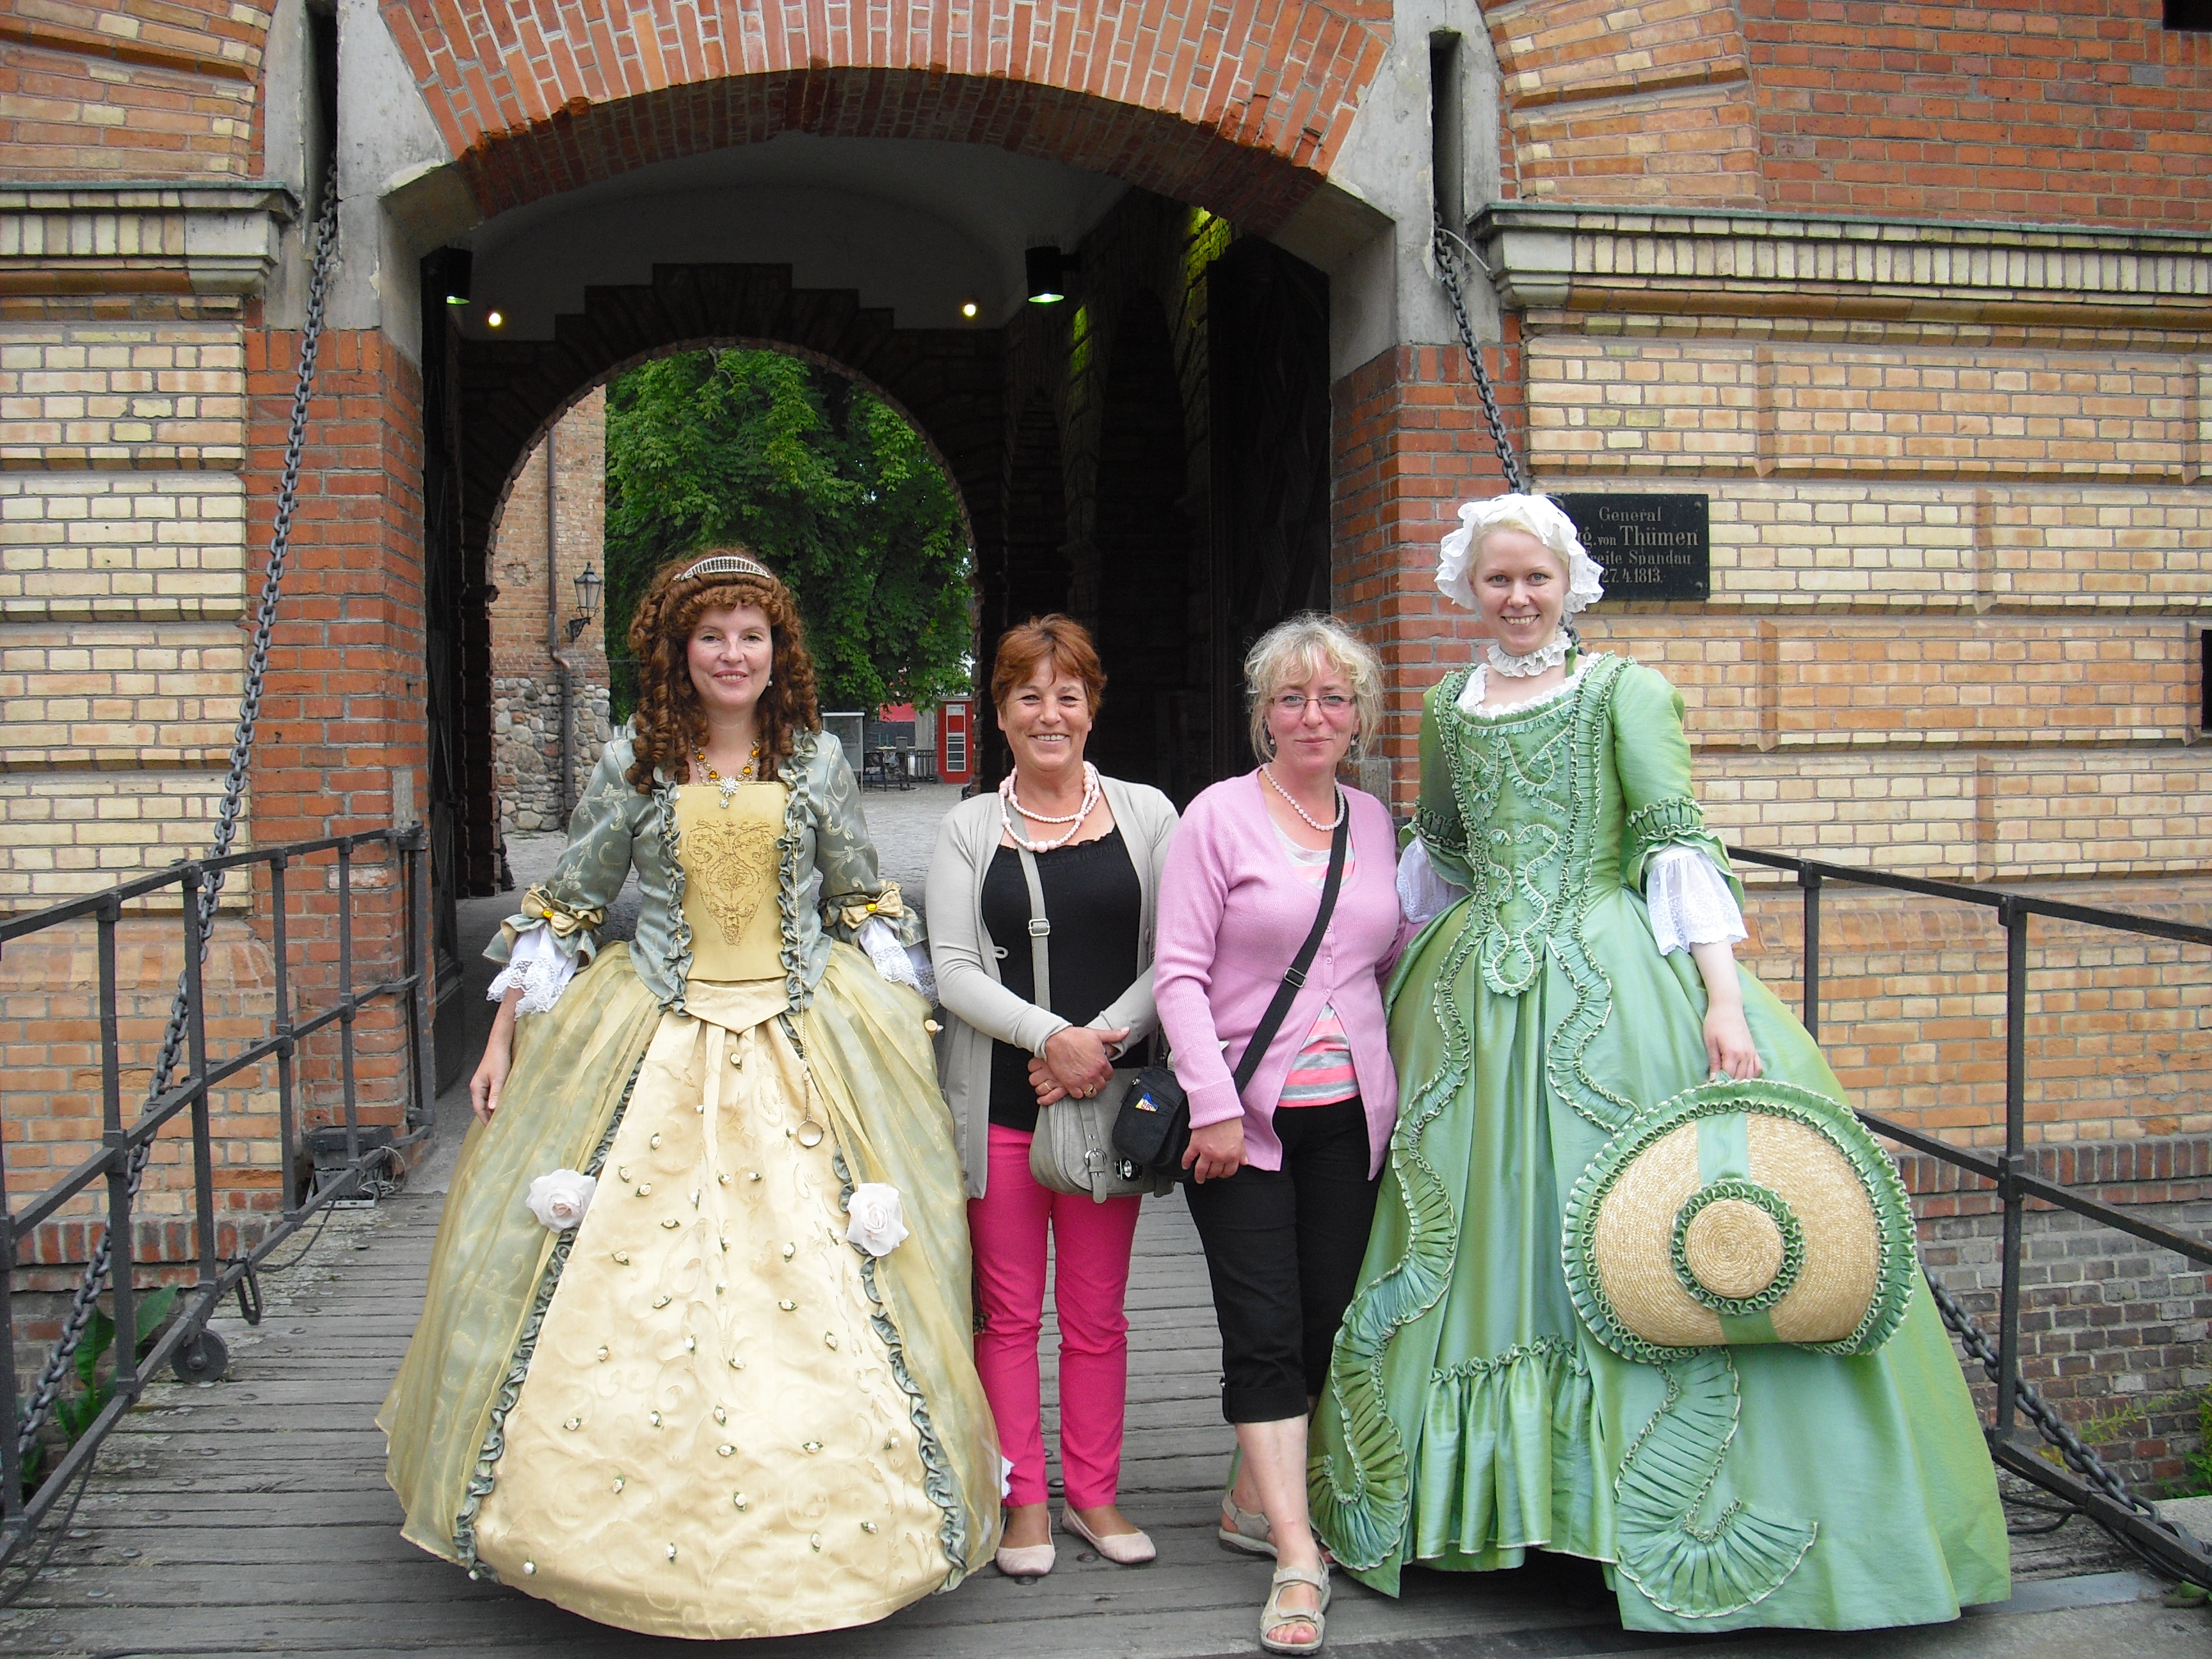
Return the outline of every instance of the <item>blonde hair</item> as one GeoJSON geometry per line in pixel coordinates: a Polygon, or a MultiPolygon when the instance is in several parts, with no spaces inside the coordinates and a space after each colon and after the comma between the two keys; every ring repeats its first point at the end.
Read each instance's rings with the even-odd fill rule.
{"type": "Polygon", "coordinates": [[[1267,725],[1267,705],[1285,686],[1310,679],[1327,667],[1338,671],[1349,681],[1358,721],[1353,737],[1355,750],[1381,726],[1383,669],[1375,653],[1342,623],[1324,612],[1298,612],[1273,627],[1253,646],[1244,662],[1252,750],[1262,761],[1273,757],[1273,744],[1267,725]]]}

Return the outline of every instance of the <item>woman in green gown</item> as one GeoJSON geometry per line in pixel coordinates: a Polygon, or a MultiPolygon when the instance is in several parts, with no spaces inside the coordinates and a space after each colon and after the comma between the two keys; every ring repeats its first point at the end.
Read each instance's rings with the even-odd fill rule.
{"type": "Polygon", "coordinates": [[[994,1553],[1003,1466],[971,1354],[970,1267],[963,1182],[909,958],[919,921],[878,873],[849,764],[821,724],[793,598],[768,569],[735,549],[666,567],[644,594],[630,637],[641,678],[638,714],[608,745],[574,812],[566,852],[493,944],[501,1010],[471,1088],[477,1115],[451,1180],[416,1334],[379,1418],[409,1540],[463,1567],[604,1623],[654,1635],[718,1639],[821,1631],[866,1623],[959,1582],[994,1553]],[[605,914],[634,868],[642,896],[635,942],[600,944],[605,914]]]}
{"type": "MultiPolygon", "coordinates": [[[[1579,651],[1564,620],[1602,590],[1570,520],[1547,497],[1515,495],[1465,507],[1439,569],[1438,586],[1489,625],[1484,661],[1447,676],[1425,699],[1417,841],[1401,878],[1410,915],[1443,907],[1406,953],[1391,987],[1390,1029],[1402,1100],[1369,1249],[1316,1414],[1310,1478],[1315,1523],[1338,1561],[1367,1584],[1395,1595],[1406,1565],[1474,1571],[1518,1565],[1531,1547],[1601,1561],[1631,1629],[1706,1632],[1758,1626],[1861,1628],[1935,1622],[2008,1594],[2008,1545],[1994,1478],[1962,1373],[1916,1268],[1902,1189],[1870,1140],[1861,1158],[1868,1186],[1892,1188],[1887,1341],[1854,1355],[1787,1341],[1784,1316],[1705,1319],[1707,1345],[1646,1350],[1621,1340],[1571,1271],[1571,1227],[1595,1175],[1658,1109],[1725,1073],[1713,1088],[1779,1094],[1845,1121],[1841,1088],[1807,1031],[1733,956],[1741,892],[1695,800],[1680,697],[1661,675],[1615,655],[1579,651]]],[[[1716,1178],[1714,1134],[1701,1130],[1688,1182],[1716,1178]]]]}

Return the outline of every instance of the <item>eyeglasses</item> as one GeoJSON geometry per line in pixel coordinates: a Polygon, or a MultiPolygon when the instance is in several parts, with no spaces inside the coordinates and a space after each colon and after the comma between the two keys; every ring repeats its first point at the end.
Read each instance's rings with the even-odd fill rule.
{"type": "Polygon", "coordinates": [[[1313,699],[1297,692],[1285,692],[1272,699],[1272,706],[1285,716],[1295,719],[1302,717],[1310,701],[1317,703],[1324,716],[1335,720],[1353,708],[1353,698],[1336,694],[1325,694],[1313,699]]]}

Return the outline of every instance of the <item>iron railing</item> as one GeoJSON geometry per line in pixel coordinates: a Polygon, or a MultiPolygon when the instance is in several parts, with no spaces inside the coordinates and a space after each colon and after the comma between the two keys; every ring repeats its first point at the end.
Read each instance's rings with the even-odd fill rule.
{"type": "Polygon", "coordinates": [[[1927,1281],[1946,1322],[1996,1385],[1994,1421],[1984,1425],[1992,1458],[2001,1467],[2073,1504],[2176,1577],[2212,1587],[2212,1547],[2153,1512],[2075,1433],[2020,1371],[2020,1331],[2025,1215],[2030,1201],[2046,1202],[2212,1268],[2212,1242],[2165,1227],[2031,1172],[2026,1127],[2029,929],[2035,917],[2190,945],[2212,946],[2212,927],[2078,905],[2027,894],[1730,848],[1736,861],[1794,873],[1802,895],[1802,1023],[1817,1041],[1820,1015],[1820,900],[1829,884],[1871,887],[1994,909],[2006,942],[2004,1148],[1996,1154],[1968,1149],[1863,1109],[1856,1115],[1873,1133],[1970,1174],[1996,1188],[2002,1217],[1997,1334],[1995,1345],[1932,1274],[1927,1281]],[[2066,1460],[2063,1468],[2040,1455],[2018,1430],[2023,1414],[2066,1460]]]}
{"type": "Polygon", "coordinates": [[[0,922],[0,948],[43,931],[91,919],[95,923],[102,1126],[100,1148],[20,1209],[9,1206],[4,1143],[0,1141],[0,1397],[20,1407],[14,1356],[15,1283],[22,1243],[75,1198],[105,1182],[106,1239],[119,1249],[112,1288],[115,1341],[112,1396],[36,1491],[26,1498],[17,1435],[0,1433],[0,1568],[15,1562],[60,1502],[87,1477],[106,1437],[137,1402],[150,1374],[170,1364],[183,1375],[220,1376],[222,1349],[206,1323],[223,1298],[235,1291],[249,1323],[260,1320],[258,1268],[309,1218],[362,1189],[374,1167],[428,1134],[434,1087],[429,1067],[428,884],[425,833],[420,825],[301,842],[174,865],[103,890],[0,922]],[[161,1079],[134,1121],[123,1117],[116,933],[126,906],[173,888],[179,894],[184,955],[180,999],[186,1026],[183,1074],[161,1079]],[[143,1358],[136,1351],[132,1159],[175,1118],[190,1113],[197,1279],[172,1321],[143,1358]],[[202,961],[213,924],[200,899],[211,878],[251,867],[266,869],[274,1007],[268,1035],[222,1058],[210,1057],[202,961]],[[238,1255],[219,1261],[210,1110],[211,1093],[226,1081],[275,1062],[282,1206],[268,1232],[238,1255]],[[336,1000],[310,1018],[295,1019],[287,933],[287,871],[325,854],[334,860],[337,953],[336,1000]],[[296,1065],[303,1043],[330,1027],[337,1028],[345,1164],[302,1196],[291,1174],[301,1142],[296,1065]],[[355,1025],[362,1009],[387,998],[400,1009],[404,1036],[407,1133],[371,1146],[359,1120],[355,1025]],[[379,848],[401,866],[404,912],[403,974],[361,990],[354,983],[354,865],[356,850],[379,848]]]}

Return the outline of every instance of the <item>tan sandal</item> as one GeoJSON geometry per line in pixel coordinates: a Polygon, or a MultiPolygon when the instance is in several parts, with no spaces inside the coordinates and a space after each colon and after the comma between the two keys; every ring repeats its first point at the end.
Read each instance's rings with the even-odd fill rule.
{"type": "Polygon", "coordinates": [[[1272,1530],[1264,1513],[1245,1510],[1236,1503],[1233,1494],[1242,1463],[1242,1447],[1231,1455],[1228,1481],[1222,1494],[1221,1518],[1216,1534],[1224,1547],[1247,1553],[1274,1558],[1278,1553],[1270,1535],[1272,1530]]]}
{"type": "Polygon", "coordinates": [[[1272,1577],[1270,1593],[1261,1614],[1260,1641],[1263,1651],[1281,1655],[1311,1655],[1318,1652],[1325,1644],[1325,1614],[1330,1601],[1329,1571],[1325,1563],[1316,1570],[1279,1565],[1272,1577]],[[1317,1607],[1312,1612],[1285,1608],[1281,1604],[1283,1591],[1293,1585],[1306,1585],[1316,1591],[1317,1607]],[[1283,1641],[1271,1638],[1269,1632],[1279,1626],[1299,1624],[1310,1626],[1312,1634],[1308,1641],[1283,1641]]]}

